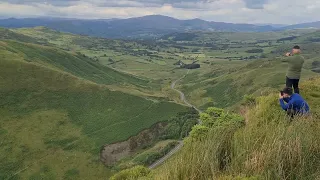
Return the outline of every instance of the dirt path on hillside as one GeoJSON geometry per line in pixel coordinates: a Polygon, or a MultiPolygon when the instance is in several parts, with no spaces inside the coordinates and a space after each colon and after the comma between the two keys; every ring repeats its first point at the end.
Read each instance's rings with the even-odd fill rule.
{"type": "MultiPolygon", "coordinates": [[[[173,149],[166,155],[157,161],[153,163],[153,164],[149,166],[149,169],[153,169],[157,167],[163,163],[173,155],[179,151],[183,146],[183,141],[179,141],[178,145],[173,149]]],[[[179,93],[180,95],[181,100],[185,103],[184,104],[195,109],[196,110],[200,113],[203,112],[197,108],[193,105],[187,101],[187,100],[184,93],[181,91],[175,88],[177,83],[183,79],[188,75],[190,70],[188,70],[187,74],[186,74],[172,83],[171,85],[171,89],[179,93]]],[[[200,118],[198,121],[198,124],[201,124],[200,118]]]]}

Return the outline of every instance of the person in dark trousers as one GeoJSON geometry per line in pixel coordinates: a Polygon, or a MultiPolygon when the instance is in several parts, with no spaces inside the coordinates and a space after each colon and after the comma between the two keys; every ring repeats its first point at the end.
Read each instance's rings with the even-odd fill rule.
{"type": "Polygon", "coordinates": [[[296,115],[305,115],[309,113],[310,109],[308,104],[302,97],[302,96],[296,93],[293,93],[293,89],[289,87],[285,87],[280,93],[279,97],[280,105],[282,108],[282,109],[286,111],[288,115],[292,118],[296,115]]]}
{"type": "Polygon", "coordinates": [[[299,82],[301,75],[302,68],[305,60],[304,61],[304,57],[301,55],[301,51],[299,46],[294,46],[291,53],[287,53],[286,56],[288,57],[284,59],[284,62],[288,62],[288,68],[286,76],[286,87],[293,87],[295,93],[298,94],[300,93],[299,88],[299,82]]]}

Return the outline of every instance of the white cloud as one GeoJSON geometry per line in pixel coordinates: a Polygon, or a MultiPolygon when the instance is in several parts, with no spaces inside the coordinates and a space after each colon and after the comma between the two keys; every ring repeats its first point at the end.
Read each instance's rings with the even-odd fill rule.
{"type": "Polygon", "coordinates": [[[215,21],[219,21],[241,23],[278,23],[289,24],[314,21],[318,21],[320,16],[320,0],[314,0],[294,1],[290,0],[260,0],[256,1],[250,0],[165,0],[110,0],[106,1],[100,0],[71,0],[67,1],[59,0],[53,0],[44,2],[39,0],[12,0],[9,2],[0,2],[0,17],[27,17],[46,16],[93,19],[98,18],[125,18],[156,14],[161,14],[183,19],[198,18],[215,21]]]}

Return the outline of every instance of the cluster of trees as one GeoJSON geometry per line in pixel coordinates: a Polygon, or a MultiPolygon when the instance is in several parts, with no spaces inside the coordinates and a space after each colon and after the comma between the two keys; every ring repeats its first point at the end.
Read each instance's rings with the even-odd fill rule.
{"type": "Polygon", "coordinates": [[[195,125],[190,133],[190,139],[193,140],[200,140],[206,137],[209,130],[215,127],[226,126],[233,124],[238,126],[242,126],[245,125],[244,118],[240,116],[237,114],[227,112],[224,110],[219,108],[209,107],[205,112],[200,114],[200,119],[202,123],[201,125],[195,125]]]}
{"type": "Polygon", "coordinates": [[[250,53],[262,53],[265,51],[262,49],[250,49],[252,50],[248,50],[245,52],[250,53]]]}
{"type": "Polygon", "coordinates": [[[172,150],[178,143],[177,141],[176,141],[168,143],[165,147],[162,148],[158,151],[154,151],[146,153],[143,153],[134,158],[133,162],[137,164],[142,165],[148,166],[155,162],[156,161],[164,156],[172,150]]]}
{"type": "Polygon", "coordinates": [[[194,33],[186,32],[182,32],[184,33],[178,33],[168,34],[161,37],[161,39],[165,40],[180,41],[192,41],[199,36],[194,33]]]}
{"type": "Polygon", "coordinates": [[[180,113],[175,117],[172,119],[168,121],[168,125],[166,129],[160,138],[161,139],[165,140],[166,139],[181,139],[187,136],[191,130],[193,126],[197,124],[199,117],[199,113],[195,110],[192,108],[190,108],[190,110],[186,112],[180,113]]]}
{"type": "Polygon", "coordinates": [[[191,41],[198,37],[199,36],[193,33],[180,33],[176,35],[175,35],[172,40],[177,41],[191,41]]]}
{"type": "Polygon", "coordinates": [[[297,38],[297,36],[291,36],[289,37],[281,38],[277,40],[277,43],[287,41],[291,41],[297,38]]]}

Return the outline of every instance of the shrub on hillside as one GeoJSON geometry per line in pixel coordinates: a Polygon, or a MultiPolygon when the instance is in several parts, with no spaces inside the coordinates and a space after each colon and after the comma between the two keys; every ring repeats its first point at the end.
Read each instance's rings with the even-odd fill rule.
{"type": "Polygon", "coordinates": [[[190,137],[193,139],[200,140],[206,138],[208,131],[209,133],[209,128],[207,126],[199,125],[195,125],[192,129],[192,131],[190,133],[190,137]]]}
{"type": "Polygon", "coordinates": [[[244,95],[243,103],[241,104],[246,105],[255,105],[256,102],[256,98],[252,95],[244,95]]]}
{"type": "Polygon", "coordinates": [[[226,112],[222,109],[216,108],[211,107],[206,110],[205,113],[201,113],[200,118],[201,121],[204,126],[211,128],[217,126],[223,126],[227,124],[238,123],[238,124],[242,124],[244,121],[244,119],[240,116],[236,114],[232,113],[226,112]]]}
{"type": "Polygon", "coordinates": [[[224,112],[224,110],[219,108],[211,107],[209,107],[206,111],[206,113],[210,115],[211,116],[216,117],[220,117],[224,112]]]}
{"type": "Polygon", "coordinates": [[[149,175],[150,174],[150,170],[147,168],[143,166],[135,166],[137,167],[133,167],[133,168],[121,171],[110,178],[110,180],[129,180],[138,179],[140,177],[145,177],[149,175]]]}
{"type": "Polygon", "coordinates": [[[154,162],[162,157],[162,154],[159,152],[147,152],[149,153],[144,153],[136,157],[133,161],[137,164],[146,165],[150,165],[154,162]]]}
{"type": "Polygon", "coordinates": [[[177,142],[175,141],[168,144],[164,147],[159,150],[160,151],[155,151],[151,152],[143,153],[139,155],[133,160],[136,164],[148,166],[150,165],[167,154],[168,153],[177,145],[177,142]]]}

